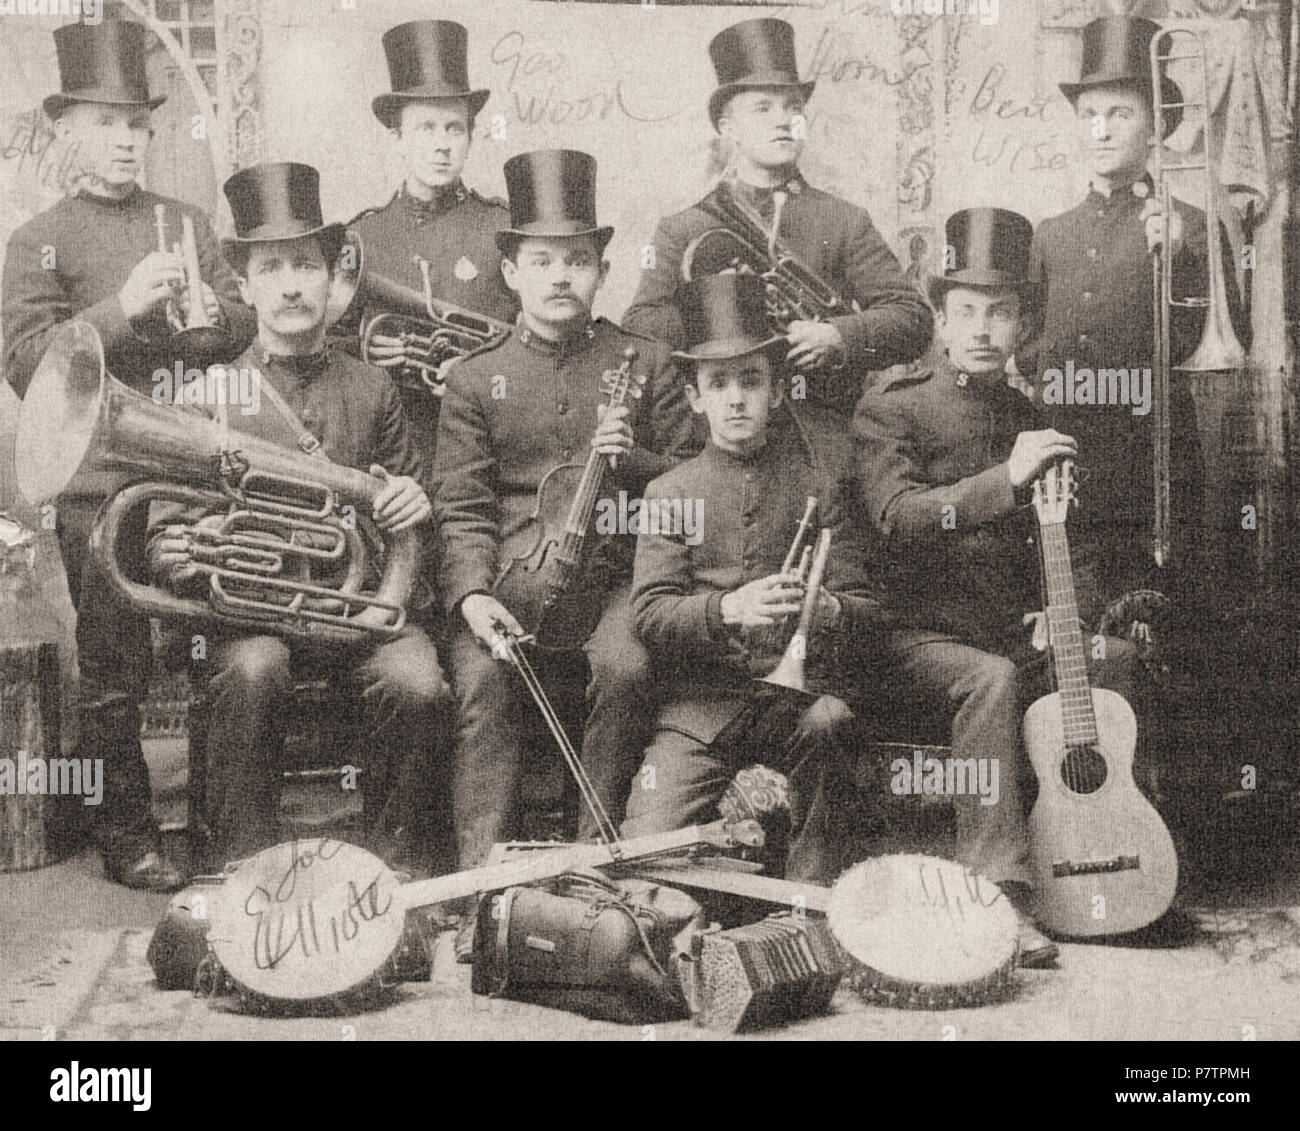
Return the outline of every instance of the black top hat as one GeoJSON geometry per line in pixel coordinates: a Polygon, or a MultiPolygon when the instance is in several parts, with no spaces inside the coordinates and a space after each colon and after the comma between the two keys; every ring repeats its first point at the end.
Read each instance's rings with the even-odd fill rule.
{"type": "Polygon", "coordinates": [[[772,334],[768,325],[764,299],[765,287],[761,279],[751,274],[724,273],[704,276],[682,285],[678,293],[678,303],[687,345],[683,350],[673,352],[675,357],[696,361],[734,358],[771,347],[784,340],[781,336],[772,334]]]}
{"type": "Polygon", "coordinates": [[[931,280],[929,288],[931,302],[937,307],[948,290],[956,286],[984,288],[1014,288],[1024,296],[1033,297],[1039,288],[1029,279],[1030,251],[1033,234],[1032,223],[1019,213],[1001,208],[982,207],[958,211],[949,217],[945,226],[946,245],[953,250],[952,267],[947,267],[948,256],[945,248],[945,272],[931,280]]]}
{"type": "Polygon", "coordinates": [[[327,224],[323,221],[319,195],[319,174],[314,167],[299,163],[258,163],[232,174],[223,185],[223,190],[230,204],[235,227],[235,236],[223,242],[223,246],[289,240],[321,233],[337,233],[341,239],[344,224],[327,224]]]}
{"type": "MultiPolygon", "coordinates": [[[[1151,95],[1150,44],[1160,30],[1159,25],[1147,18],[1116,16],[1094,19],[1082,28],[1082,58],[1080,78],[1076,83],[1059,83],[1059,88],[1073,106],[1083,90],[1100,85],[1123,83],[1137,86],[1148,99],[1151,95]]],[[[1182,102],[1181,92],[1173,79],[1162,77],[1162,96],[1165,103],[1182,102]]],[[[1181,107],[1166,111],[1166,137],[1174,131],[1181,120],[1181,107]]]]}
{"type": "Polygon", "coordinates": [[[452,21],[428,19],[409,22],[391,28],[381,37],[394,93],[377,96],[372,102],[372,111],[389,129],[395,125],[401,106],[412,101],[440,98],[465,98],[468,102],[470,118],[476,117],[491,93],[485,89],[471,89],[467,71],[467,32],[464,26],[452,21]]]}
{"type": "Polygon", "coordinates": [[[593,234],[602,251],[612,235],[613,227],[597,225],[595,206],[596,160],[586,153],[570,150],[540,150],[517,155],[506,161],[504,167],[510,211],[510,228],[496,232],[496,244],[505,253],[520,238],[526,236],[556,237],[593,234]]]}
{"type": "Polygon", "coordinates": [[[709,98],[708,113],[715,130],[724,104],[733,94],[745,89],[792,86],[800,89],[805,100],[811,96],[816,83],[799,81],[794,43],[794,30],[790,24],[780,19],[758,18],[740,22],[725,29],[713,38],[708,48],[720,86],[709,98]]]}
{"type": "Polygon", "coordinates": [[[91,25],[79,23],[59,27],[53,32],[62,91],[44,98],[43,107],[48,117],[56,120],[70,104],[87,102],[155,108],[165,101],[165,96],[150,97],[146,74],[147,30],[141,23],[115,21],[91,25]]]}

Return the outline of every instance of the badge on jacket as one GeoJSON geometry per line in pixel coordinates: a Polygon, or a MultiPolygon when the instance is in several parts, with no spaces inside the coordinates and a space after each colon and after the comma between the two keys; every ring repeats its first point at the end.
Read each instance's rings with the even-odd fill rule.
{"type": "Polygon", "coordinates": [[[454,273],[455,277],[463,282],[468,282],[478,277],[479,271],[475,264],[463,254],[454,265],[454,273]]]}

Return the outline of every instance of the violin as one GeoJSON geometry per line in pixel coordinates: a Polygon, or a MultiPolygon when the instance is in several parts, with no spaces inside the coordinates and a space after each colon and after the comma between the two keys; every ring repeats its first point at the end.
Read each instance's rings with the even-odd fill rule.
{"type": "MultiPolygon", "coordinates": [[[[589,531],[612,458],[591,448],[584,463],[562,463],[550,469],[540,482],[529,522],[501,548],[504,564],[493,587],[493,596],[507,607],[540,648],[555,650],[579,649],[594,630],[602,612],[601,602],[592,599],[590,588],[575,593],[575,583],[583,574],[590,558],[589,531]]],[[[646,375],[633,376],[631,371],[639,353],[628,347],[618,368],[604,372],[600,384],[609,410],[641,395],[646,375]]]]}

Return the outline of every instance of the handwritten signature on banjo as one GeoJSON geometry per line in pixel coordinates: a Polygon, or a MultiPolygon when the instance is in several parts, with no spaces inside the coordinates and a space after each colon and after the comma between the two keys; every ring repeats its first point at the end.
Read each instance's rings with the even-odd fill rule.
{"type": "Polygon", "coordinates": [[[932,861],[922,860],[918,864],[918,875],[924,905],[936,910],[944,910],[950,920],[965,919],[967,905],[984,909],[992,906],[999,900],[1005,898],[1004,892],[969,868],[962,868],[964,892],[956,892],[950,898],[945,877],[945,869],[937,867],[932,861]]]}
{"type": "Polygon", "coordinates": [[[392,896],[381,891],[381,881],[387,873],[382,867],[366,884],[353,877],[344,884],[332,883],[322,892],[303,898],[298,893],[298,878],[315,864],[328,862],[344,847],[344,843],[322,839],[301,847],[296,840],[291,845],[289,865],[277,882],[255,886],[244,901],[244,916],[256,919],[251,947],[257,969],[272,969],[291,956],[304,960],[337,955],[361,936],[364,926],[387,915],[393,907],[392,896]]]}

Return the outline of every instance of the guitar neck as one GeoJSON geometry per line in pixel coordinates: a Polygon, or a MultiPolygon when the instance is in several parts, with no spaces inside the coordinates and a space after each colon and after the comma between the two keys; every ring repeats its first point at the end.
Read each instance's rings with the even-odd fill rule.
{"type": "Polygon", "coordinates": [[[596,867],[670,852],[703,844],[717,844],[725,837],[723,821],[707,826],[697,826],[622,842],[616,851],[607,844],[585,844],[526,854],[519,859],[458,872],[450,875],[403,885],[398,889],[407,910],[445,903],[512,886],[555,878],[572,869],[596,867]]]}
{"type": "Polygon", "coordinates": [[[1049,635],[1058,691],[1061,697],[1065,740],[1067,746],[1093,745],[1099,740],[1087,668],[1086,653],[1078,611],[1066,528],[1064,522],[1040,523],[1041,556],[1045,581],[1049,635]]]}

